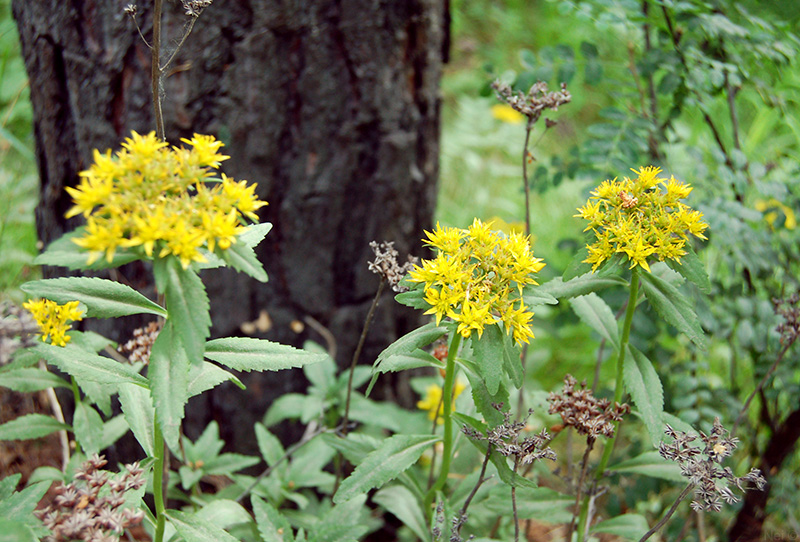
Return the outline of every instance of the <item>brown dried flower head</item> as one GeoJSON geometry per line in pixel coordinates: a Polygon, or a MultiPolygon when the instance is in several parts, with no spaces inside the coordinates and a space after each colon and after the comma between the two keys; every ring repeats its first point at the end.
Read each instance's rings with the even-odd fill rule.
{"type": "Polygon", "coordinates": [[[535,123],[546,109],[556,111],[560,106],[571,102],[571,95],[566,87],[566,83],[561,83],[560,91],[549,92],[547,83],[540,81],[534,83],[525,95],[520,91],[514,92],[508,84],[496,80],[492,85],[499,100],[506,102],[513,109],[527,117],[529,124],[535,123]]]}
{"type": "Polygon", "coordinates": [[[398,264],[397,259],[399,253],[394,247],[394,242],[383,242],[379,244],[375,241],[371,241],[369,245],[375,254],[375,259],[368,264],[369,270],[384,277],[392,290],[399,293],[407,290],[400,283],[407,272],[411,271],[416,263],[418,262],[418,258],[409,255],[406,262],[402,266],[398,264]]]}
{"type": "Polygon", "coordinates": [[[580,388],[576,389],[577,381],[573,376],[568,374],[564,380],[565,384],[560,394],[551,392],[548,400],[551,404],[548,412],[552,414],[557,413],[561,415],[564,425],[574,427],[578,433],[584,435],[593,440],[600,436],[613,437],[615,430],[614,422],[621,421],[623,415],[630,412],[630,407],[626,404],[615,403],[613,407],[608,399],[599,399],[593,396],[591,390],[586,389],[586,383],[581,383],[580,388]]]}
{"type": "Polygon", "coordinates": [[[151,349],[160,330],[160,326],[158,322],[151,322],[145,327],[134,329],[132,338],[124,344],[118,347],[118,352],[128,357],[131,363],[143,362],[148,365],[150,356],[151,349]]]}
{"type": "MultiPolygon", "coordinates": [[[[556,460],[556,454],[547,444],[551,438],[545,428],[539,433],[525,438],[520,441],[520,435],[527,425],[527,419],[519,421],[511,421],[511,412],[502,412],[503,404],[494,404],[494,408],[503,413],[504,419],[503,423],[493,428],[487,429],[485,436],[472,428],[464,426],[462,430],[468,437],[477,440],[485,440],[500,453],[507,457],[511,456],[521,463],[530,463],[539,459],[545,459],[556,460]]],[[[532,414],[532,410],[528,410],[528,417],[532,414]]]]}
{"type": "Polygon", "coordinates": [[[779,324],[776,329],[780,336],[780,341],[781,345],[786,345],[795,342],[800,336],[800,296],[797,292],[786,299],[773,299],[774,310],[777,315],[782,317],[784,321],[779,324]]]}
{"type": "Polygon", "coordinates": [[[126,471],[119,476],[100,469],[108,463],[104,457],[95,454],[85,462],[75,475],[73,482],[55,489],[57,493],[52,503],[45,508],[34,512],[52,533],[41,540],[45,542],[56,542],[78,540],[89,542],[117,542],[125,529],[141,522],[143,518],[143,512],[123,507],[126,492],[140,489],[145,483],[143,471],[138,462],[125,466],[126,471]]]}
{"type": "Polygon", "coordinates": [[[738,439],[732,437],[716,417],[709,435],[702,432],[697,436],[674,430],[670,425],[666,425],[665,434],[674,440],[670,443],[661,442],[658,452],[666,459],[677,462],[680,466],[682,475],[689,479],[690,483],[694,485],[694,499],[690,505],[694,510],[717,511],[721,510],[723,501],[731,505],[739,500],[730,488],[731,483],[743,492],[752,486],[761,491],[767,483],[758,469],[753,469],[743,477],[735,477],[729,467],[719,467],[725,457],[730,456],[737,447],[738,439]],[[703,447],[691,445],[698,438],[703,442],[703,447]]]}

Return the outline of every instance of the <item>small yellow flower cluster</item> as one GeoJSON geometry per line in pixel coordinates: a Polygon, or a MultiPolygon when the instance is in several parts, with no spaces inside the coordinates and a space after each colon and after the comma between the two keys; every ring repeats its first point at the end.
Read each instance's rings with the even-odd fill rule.
{"type": "Polygon", "coordinates": [[[703,214],[678,201],[688,196],[692,188],[672,177],[668,180],[658,177],[661,168],[649,166],[638,171],[632,170],[638,176],[632,180],[626,177],[623,181],[606,180],[594,191],[584,207],[579,208],[576,216],[588,220],[589,224],[584,231],[593,230],[596,236],[596,242],[587,246],[590,254],[584,262],[592,264],[593,272],[616,253],[626,253],[632,268],[638,265],[650,272],[647,257],[654,256],[661,260],[670,259],[680,263],[680,257],[686,254],[684,248],[688,233],[705,240],[703,233],[707,226],[702,220],[703,214]]]}
{"type": "Polygon", "coordinates": [[[490,229],[491,225],[476,219],[468,229],[441,228],[438,224],[433,232],[426,232],[428,239],[425,243],[439,250],[434,260],[424,260],[410,272],[410,281],[425,284],[425,301],[432,307],[425,314],[435,314],[437,325],[445,315],[458,322],[457,331],[464,337],[469,337],[474,329],[481,336],[485,326],[502,321],[507,334],[512,332],[515,343],[528,343],[533,334],[529,322],[533,315],[525,306],[521,296],[524,285],[537,284],[532,276],[545,266],[541,259],[533,257],[528,238],[518,232],[505,236],[490,229]]]}
{"type": "Polygon", "coordinates": [[[193,261],[205,261],[199,249],[206,246],[209,251],[228,249],[243,230],[243,217],[257,220],[256,210],[265,205],[254,193],[255,185],[247,186],[246,181],[236,182],[222,173],[221,179],[212,178],[214,170],[228,157],[218,153],[222,144],[212,136],[195,134],[191,140],[181,139],[192,148],[172,147],[156,138],[153,132],[143,136],[133,132],[113,157],[110,150],[103,154],[95,150],[93,163],[89,169],[80,173],[81,181],[76,188],[66,187],[75,204],[66,214],[67,218],[81,214],[87,219],[86,234],[73,242],[90,252],[89,265],[104,255],[110,263],[118,247],[141,247],[149,259],[157,246],[157,257],[176,255],[185,269],[193,261]]]}
{"type": "MultiPolygon", "coordinates": [[[[436,418],[437,425],[443,422],[441,417],[444,412],[444,407],[442,399],[442,395],[443,391],[440,385],[432,384],[426,388],[426,394],[424,398],[417,402],[417,407],[421,410],[427,411],[428,418],[432,421],[436,418]]],[[[457,380],[454,385],[453,394],[453,411],[455,407],[454,403],[456,398],[462,393],[465,388],[465,384],[457,380]]]]}
{"type": "Polygon", "coordinates": [[[74,301],[61,305],[53,301],[45,299],[35,301],[30,300],[23,304],[24,308],[30,311],[40,328],[42,336],[42,341],[46,341],[49,337],[52,344],[58,346],[65,346],[71,337],[65,334],[71,329],[70,321],[78,321],[82,320],[83,311],[79,307],[79,301],[74,301]]]}

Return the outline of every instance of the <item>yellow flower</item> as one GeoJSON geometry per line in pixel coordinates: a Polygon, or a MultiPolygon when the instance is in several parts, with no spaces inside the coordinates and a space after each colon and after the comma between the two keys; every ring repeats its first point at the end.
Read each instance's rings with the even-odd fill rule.
{"type": "Polygon", "coordinates": [[[682,256],[686,254],[684,247],[689,234],[705,240],[703,233],[708,226],[702,221],[703,215],[680,201],[689,195],[692,188],[670,176],[669,180],[659,177],[660,168],[650,166],[631,171],[638,175],[633,179],[625,177],[622,181],[610,180],[603,181],[592,193],[591,197],[575,216],[590,222],[584,231],[592,230],[595,234],[595,242],[587,246],[589,254],[585,262],[591,264],[593,272],[616,253],[624,254],[629,258],[631,268],[639,266],[649,271],[648,257],[655,256],[660,261],[670,259],[679,263],[682,256]]]}
{"type": "Polygon", "coordinates": [[[783,227],[789,230],[794,230],[797,226],[797,221],[794,210],[773,197],[769,201],[759,200],[755,202],[755,209],[764,214],[764,220],[773,228],[778,218],[778,211],[782,212],[785,217],[783,227]]]}
{"type": "MultiPolygon", "coordinates": [[[[441,424],[443,421],[441,417],[444,412],[444,407],[442,399],[442,387],[436,384],[432,384],[426,388],[426,394],[424,398],[417,402],[417,408],[428,412],[428,417],[432,422],[435,418],[437,424],[441,424]]],[[[465,388],[465,384],[458,380],[455,381],[453,392],[453,411],[455,408],[455,401],[465,388]]]]}
{"type": "Polygon", "coordinates": [[[83,311],[79,307],[79,301],[73,301],[60,305],[53,301],[45,299],[37,301],[29,300],[22,305],[33,315],[40,329],[42,341],[46,342],[49,337],[51,344],[64,347],[71,338],[66,333],[72,326],[67,322],[83,320],[83,311]]]}
{"type": "Polygon", "coordinates": [[[255,196],[255,185],[248,186],[245,180],[237,182],[223,174],[220,179],[212,179],[213,171],[228,157],[218,153],[223,144],[212,136],[195,134],[192,138],[181,140],[192,148],[172,147],[156,138],[153,132],[142,136],[135,132],[122,143],[122,149],[114,154],[95,151],[94,162],[88,170],[80,173],[81,181],[76,188],[66,188],[75,205],[66,213],[67,217],[83,214],[87,220],[86,233],[73,241],[89,252],[89,265],[103,255],[111,262],[118,246],[141,251],[142,258],[176,256],[185,268],[195,261],[205,261],[200,251],[205,246],[210,252],[227,250],[244,230],[245,219],[258,220],[255,211],[267,204],[255,196]]]}
{"type": "Polygon", "coordinates": [[[515,124],[519,124],[523,122],[525,118],[522,114],[513,109],[511,106],[504,104],[496,104],[491,107],[491,112],[494,118],[506,123],[515,124]]]}
{"type": "Polygon", "coordinates": [[[425,313],[435,315],[437,326],[445,315],[457,323],[457,332],[466,338],[476,331],[480,338],[487,325],[502,324],[508,334],[513,331],[514,342],[521,343],[533,336],[529,322],[533,314],[522,303],[522,290],[526,285],[537,284],[533,276],[545,266],[541,259],[534,257],[527,237],[517,232],[507,236],[492,230],[490,225],[476,219],[468,229],[442,228],[437,224],[433,232],[426,232],[428,239],[424,242],[439,250],[434,260],[424,260],[410,272],[410,281],[424,284],[424,300],[430,307],[425,313]]]}

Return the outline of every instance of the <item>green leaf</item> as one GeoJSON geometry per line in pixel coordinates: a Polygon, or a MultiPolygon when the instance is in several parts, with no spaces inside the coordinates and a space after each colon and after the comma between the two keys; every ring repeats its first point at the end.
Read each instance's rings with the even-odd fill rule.
{"type": "Polygon", "coordinates": [[[36,507],[50,487],[51,483],[39,483],[30,485],[22,490],[11,495],[0,502],[0,518],[25,518],[31,515],[36,507]]]}
{"type": "Polygon", "coordinates": [[[41,539],[34,531],[34,527],[22,520],[0,519],[0,542],[36,542],[41,539]]]}
{"type": "Polygon", "coordinates": [[[293,542],[294,538],[292,528],[285,516],[283,515],[269,503],[257,496],[251,494],[251,502],[255,518],[259,533],[263,542],[293,542]]]}
{"type": "Polygon", "coordinates": [[[206,342],[205,356],[232,369],[240,371],[276,371],[285,369],[301,367],[309,364],[321,362],[328,358],[327,354],[312,353],[289,346],[261,339],[251,338],[222,338],[206,342]]]}
{"type": "Polygon", "coordinates": [[[136,260],[140,259],[139,255],[129,249],[119,248],[115,251],[111,264],[103,257],[90,265],[86,265],[90,255],[72,241],[85,235],[85,226],[81,226],[75,230],[50,243],[44,252],[34,259],[33,263],[37,265],[46,265],[66,267],[72,270],[98,270],[118,267],[136,260]]]}
{"type": "Polygon", "coordinates": [[[364,523],[366,494],[355,496],[351,499],[336,505],[325,513],[321,519],[313,528],[313,535],[309,542],[350,542],[360,540],[371,529],[364,523]]]}
{"type": "Polygon", "coordinates": [[[210,459],[203,465],[202,469],[206,474],[217,475],[230,475],[251,466],[259,463],[260,459],[257,457],[233,453],[224,453],[210,459]]]}
{"type": "Polygon", "coordinates": [[[396,301],[401,304],[416,309],[423,309],[427,310],[432,306],[424,300],[425,293],[423,284],[411,283],[407,283],[406,286],[411,287],[408,291],[400,293],[395,296],[396,301]]]}
{"type": "Polygon", "coordinates": [[[557,277],[543,284],[539,288],[540,292],[544,292],[558,299],[563,299],[575,297],[588,294],[606,288],[614,286],[627,286],[627,282],[620,277],[615,275],[605,276],[589,273],[571,279],[564,283],[561,278],[557,277]]]}
{"type": "Polygon", "coordinates": [[[381,373],[394,372],[425,367],[444,368],[445,364],[427,352],[419,349],[406,354],[399,354],[391,356],[382,361],[377,367],[377,371],[381,373]]]}
{"type": "Polygon", "coordinates": [[[38,391],[50,388],[70,387],[70,385],[62,378],[48,371],[36,368],[21,368],[10,370],[0,374],[0,386],[19,392],[29,392],[38,391]]]}
{"type": "Polygon", "coordinates": [[[503,423],[503,415],[498,410],[494,408],[493,404],[500,404],[509,405],[508,401],[509,397],[507,389],[502,384],[494,395],[490,393],[484,380],[473,363],[457,357],[457,362],[465,369],[465,373],[470,383],[471,390],[473,401],[478,411],[490,425],[495,426],[503,423]]]}
{"type": "Polygon", "coordinates": [[[628,513],[603,521],[595,525],[591,530],[592,534],[600,532],[612,534],[628,540],[638,541],[650,529],[646,519],[643,515],[628,513]]]}
{"type": "Polygon", "coordinates": [[[598,333],[618,350],[619,348],[619,332],[616,320],[613,313],[604,300],[594,293],[576,297],[570,300],[573,310],[580,319],[598,333]]]}
{"type": "Polygon", "coordinates": [[[504,347],[502,352],[503,358],[503,366],[507,374],[511,379],[515,387],[518,389],[522,386],[524,375],[524,371],[523,362],[521,354],[521,348],[515,344],[512,336],[507,334],[503,336],[504,342],[504,347]]]}
{"type": "Polygon", "coordinates": [[[101,384],[112,384],[117,385],[121,383],[128,382],[144,387],[148,387],[148,380],[129,366],[85,350],[75,345],[69,343],[63,347],[46,344],[40,344],[33,348],[38,354],[48,362],[56,366],[64,372],[77,378],[101,384]]]}
{"type": "Polygon", "coordinates": [[[528,285],[523,290],[523,301],[526,306],[529,307],[545,304],[553,305],[558,304],[558,300],[550,294],[541,290],[540,285],[534,286],[528,285]]]}
{"type": "Polygon", "coordinates": [[[112,281],[94,277],[63,277],[29,282],[20,287],[28,295],[49,299],[61,304],[76,300],[86,305],[87,309],[86,317],[109,318],[144,313],[166,316],[167,311],[132,288],[128,286],[112,281]]]}
{"type": "Polygon", "coordinates": [[[170,522],[177,532],[184,540],[184,542],[239,542],[233,536],[211,522],[198,516],[198,514],[189,514],[175,510],[169,509],[166,513],[170,522]]]}
{"type": "Polygon", "coordinates": [[[148,457],[154,457],[154,420],[155,412],[151,395],[146,389],[132,384],[122,384],[119,389],[119,399],[121,408],[127,422],[136,439],[142,447],[148,457]]]}
{"type": "Polygon", "coordinates": [[[680,467],[675,463],[665,459],[655,450],[646,452],[635,457],[621,462],[607,469],[610,471],[620,473],[633,473],[665,480],[679,482],[684,482],[685,478],[681,475],[680,467]]]}
{"type": "Polygon", "coordinates": [[[425,450],[431,445],[440,440],[438,436],[424,435],[395,435],[383,441],[377,449],[366,457],[362,463],[358,465],[351,475],[343,481],[333,498],[334,503],[342,503],[373,488],[380,487],[395,478],[415,463],[425,450]]]}
{"type": "MultiPolygon", "coordinates": [[[[572,515],[567,509],[575,503],[575,498],[558,492],[552,489],[543,487],[517,487],[516,492],[518,518],[523,519],[534,519],[548,523],[565,523],[570,521],[572,515]]],[[[510,493],[507,486],[497,486],[491,490],[485,505],[489,511],[502,516],[509,517],[512,513],[512,505],[510,493]]]]}
{"type": "Polygon", "coordinates": [[[567,266],[561,278],[565,283],[577,277],[591,273],[592,265],[583,261],[589,257],[588,247],[584,246],[578,250],[567,266]]]}
{"type": "Polygon", "coordinates": [[[168,321],[172,323],[174,331],[179,337],[187,358],[192,363],[201,364],[203,356],[203,349],[210,332],[211,320],[209,314],[209,303],[205,288],[197,273],[190,269],[183,269],[177,257],[155,258],[153,269],[159,291],[164,293],[166,308],[169,314],[168,321]]]}
{"type": "Polygon", "coordinates": [[[59,422],[52,417],[40,414],[27,414],[0,425],[0,440],[24,440],[40,438],[56,431],[63,430],[71,430],[70,426],[64,424],[59,422]]]}
{"type": "Polygon", "coordinates": [[[430,540],[430,533],[427,527],[424,514],[418,500],[412,492],[405,487],[398,485],[385,487],[374,494],[372,500],[377,504],[382,507],[395,516],[418,537],[422,540],[430,540]]]}
{"type": "Polygon", "coordinates": [[[92,407],[87,405],[83,401],[78,401],[75,407],[73,423],[73,430],[77,439],[86,455],[91,455],[99,452],[103,433],[103,422],[99,414],[92,407]]]}
{"type": "Polygon", "coordinates": [[[448,332],[448,328],[444,326],[437,326],[433,323],[429,323],[407,334],[393,342],[391,345],[380,353],[373,367],[373,376],[364,395],[369,395],[379,375],[378,368],[382,362],[392,356],[399,355],[406,355],[432,343],[444,335],[448,332]]]}
{"type": "Polygon", "coordinates": [[[237,524],[251,524],[252,518],[242,505],[230,499],[215,499],[205,504],[199,511],[194,514],[195,518],[207,521],[218,527],[225,529],[237,524]]]}
{"type": "Polygon", "coordinates": [[[625,388],[630,394],[649,433],[653,446],[657,446],[664,436],[663,407],[663,390],[661,382],[649,359],[640,351],[631,345],[628,345],[623,366],[623,376],[625,388]]]}
{"type": "Polygon", "coordinates": [[[254,427],[258,446],[262,456],[268,467],[273,467],[284,457],[285,451],[282,444],[278,438],[266,429],[262,424],[257,422],[254,427]]]}
{"type": "Polygon", "coordinates": [[[172,450],[179,450],[179,433],[181,421],[184,416],[184,407],[189,397],[188,387],[190,362],[181,339],[177,334],[170,318],[165,324],[152,346],[148,373],[153,401],[159,423],[165,440],[172,450]]]}
{"type": "Polygon", "coordinates": [[[261,222],[263,223],[252,224],[246,227],[245,231],[237,237],[237,241],[242,243],[252,248],[254,248],[261,243],[266,236],[271,230],[273,226],[272,223],[266,222],[261,222]]]}
{"type": "Polygon", "coordinates": [[[499,388],[503,373],[501,358],[504,347],[503,335],[498,325],[490,325],[485,327],[484,332],[480,338],[475,334],[470,338],[475,364],[483,380],[490,395],[496,395],[499,388]]]}
{"type": "Polygon", "coordinates": [[[711,294],[711,286],[709,278],[702,263],[697,255],[690,245],[686,244],[684,247],[687,253],[681,257],[680,263],[673,260],[666,260],[669,267],[679,273],[685,278],[696,285],[704,294],[711,294]]]}
{"type": "Polygon", "coordinates": [[[268,276],[262,264],[258,259],[252,247],[245,244],[236,242],[227,249],[219,253],[223,260],[236,270],[244,273],[263,283],[268,282],[268,276]]]}
{"type": "Polygon", "coordinates": [[[103,423],[102,434],[99,443],[99,449],[104,450],[110,447],[126,434],[131,429],[122,413],[103,423]]]}
{"type": "Polygon", "coordinates": [[[0,479],[0,502],[3,501],[13,494],[21,478],[21,473],[18,473],[9,475],[2,479],[0,479]]]}
{"type": "Polygon", "coordinates": [[[687,298],[683,295],[674,286],[650,273],[640,273],[641,283],[648,301],[655,310],[661,316],[669,323],[688,336],[699,348],[706,349],[706,343],[704,335],[698,319],[687,298]]]}
{"type": "Polygon", "coordinates": [[[189,397],[193,397],[213,388],[222,383],[227,381],[231,381],[238,387],[243,390],[246,388],[239,378],[227,371],[211,363],[204,361],[202,365],[191,365],[189,375],[188,391],[189,397]]]}

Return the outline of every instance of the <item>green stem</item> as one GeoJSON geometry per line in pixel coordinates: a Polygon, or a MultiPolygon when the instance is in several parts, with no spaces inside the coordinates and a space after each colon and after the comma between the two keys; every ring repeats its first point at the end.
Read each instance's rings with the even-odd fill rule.
{"type": "Polygon", "coordinates": [[[444,422],[443,433],[443,443],[442,462],[438,478],[428,491],[424,499],[425,511],[429,511],[435,497],[436,492],[443,488],[448,477],[452,454],[453,439],[451,411],[452,413],[453,391],[455,376],[455,360],[461,341],[461,335],[454,331],[449,346],[445,372],[445,379],[442,393],[443,399],[443,418],[444,422]]]}
{"type": "MultiPolygon", "coordinates": [[[[614,397],[614,403],[621,403],[623,394],[623,371],[626,351],[628,346],[632,321],[635,310],[639,287],[639,267],[633,267],[631,275],[629,297],[626,309],[616,368],[616,373],[614,397]]],[[[619,429],[619,422],[614,422],[614,435],[607,439],[601,459],[595,471],[595,481],[602,479],[607,465],[614,448],[619,429]]],[[[591,493],[586,494],[580,512],[577,541],[583,541],[591,493]]]]}
{"type": "Polygon", "coordinates": [[[163,542],[166,516],[165,517],[164,482],[165,447],[162,433],[160,429],[158,421],[154,419],[154,447],[155,461],[153,475],[153,489],[156,517],[156,528],[153,542],[163,542]]]}

